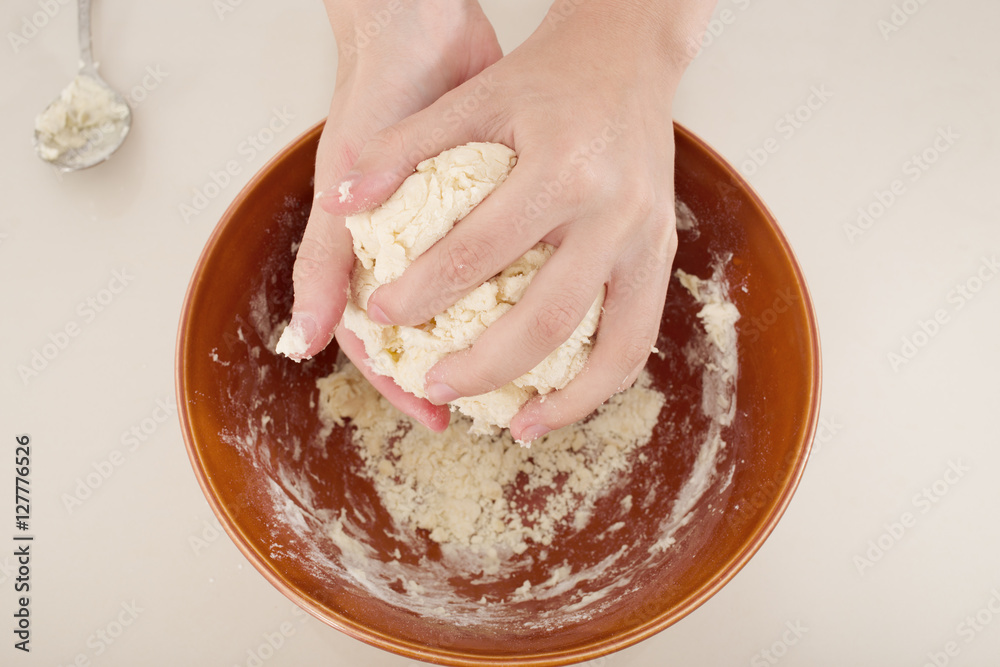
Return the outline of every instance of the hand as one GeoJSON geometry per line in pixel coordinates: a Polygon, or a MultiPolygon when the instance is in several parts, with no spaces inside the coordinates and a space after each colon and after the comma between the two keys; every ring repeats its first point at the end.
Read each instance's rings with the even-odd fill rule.
{"type": "MultiPolygon", "coordinates": [[[[392,14],[385,3],[366,0],[347,2],[330,0],[328,10],[339,48],[337,80],[330,112],[318,146],[314,188],[321,193],[342,179],[368,141],[379,131],[420,110],[499,59],[502,54],[494,32],[477,3],[464,0],[425,0],[388,5],[397,11],[392,14]],[[363,31],[374,24],[379,30],[363,31]]],[[[299,330],[307,347],[297,360],[312,357],[326,347],[335,333],[341,348],[376,388],[398,408],[435,430],[443,430],[448,424],[449,410],[402,391],[390,378],[374,374],[367,365],[362,343],[351,333],[337,326],[345,306],[354,258],[351,236],[340,215],[331,214],[314,204],[292,270],[295,297],[290,327],[299,330]]]]}
{"type": "Polygon", "coordinates": [[[526,441],[587,416],[611,395],[633,384],[655,342],[676,245],[673,182],[672,98],[688,59],[689,39],[708,17],[711,3],[688,3],[687,13],[661,3],[609,2],[581,4],[566,18],[552,10],[543,25],[517,50],[425,109],[376,134],[362,150],[346,179],[355,200],[341,202],[336,187],[319,201],[330,214],[347,216],[385,200],[420,160],[469,141],[498,141],[515,149],[519,162],[506,182],[445,237],[414,262],[397,282],[379,288],[369,300],[369,317],[383,324],[416,325],[425,322],[504,268],[540,240],[559,246],[519,303],[483,334],[473,347],[442,360],[426,376],[428,397],[436,404],[493,390],[532,369],[571,334],[604,284],[608,289],[602,318],[588,366],[562,390],[529,401],[510,423],[513,437],[526,441]]]}

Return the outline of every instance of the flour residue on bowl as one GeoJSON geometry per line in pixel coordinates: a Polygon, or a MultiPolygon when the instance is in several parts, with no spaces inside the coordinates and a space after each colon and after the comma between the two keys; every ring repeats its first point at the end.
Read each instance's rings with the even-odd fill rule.
{"type": "MultiPolygon", "coordinates": [[[[717,476],[717,462],[725,444],[720,434],[735,416],[735,391],[738,372],[735,324],[740,315],[728,298],[724,259],[716,262],[712,277],[700,278],[678,270],[678,279],[700,307],[701,335],[695,335],[683,351],[686,363],[702,372],[701,410],[710,421],[690,471],[653,539],[642,546],[645,556],[634,552],[640,545],[620,538],[625,521],[611,521],[599,538],[622,542],[600,561],[583,565],[566,561],[546,563],[547,577],[529,577],[556,537],[583,530],[593,518],[596,502],[612,489],[628,485],[633,466],[646,460],[644,450],[665,401],[644,372],[635,386],[615,396],[587,421],[549,434],[528,449],[517,445],[506,430],[501,436],[469,435],[469,422],[459,416],[443,434],[434,434],[395,410],[347,361],[330,375],[318,380],[318,410],[327,433],[335,426],[347,426],[363,465],[355,472],[371,479],[382,507],[393,519],[393,537],[410,557],[375,549],[369,534],[373,509],[362,499],[349,498],[348,508],[317,508],[308,490],[311,480],[281,470],[272,488],[276,510],[309,541],[315,542],[312,555],[316,566],[345,574],[374,597],[418,614],[441,616],[458,625],[511,622],[551,630],[600,612],[620,595],[643,586],[642,572],[662,561],[680,529],[691,521],[693,509],[717,476]],[[516,582],[507,595],[471,597],[455,585],[456,577],[475,589],[499,582],[516,582]],[[524,603],[559,599],[554,610],[519,616],[515,609],[524,603]],[[324,547],[311,535],[319,530],[336,548],[324,547]],[[441,548],[432,558],[425,545],[429,540],[441,548]],[[610,579],[606,575],[617,566],[623,573],[610,579]]],[[[640,499],[626,494],[617,509],[625,519],[635,502],[649,507],[659,490],[651,485],[640,499]]]]}
{"type": "MultiPolygon", "coordinates": [[[[692,300],[698,313],[684,347],[657,340],[657,362],[678,363],[700,380],[700,403],[683,399],[700,416],[673,425],[663,418],[675,396],[661,393],[645,373],[631,389],[618,394],[586,422],[550,434],[527,450],[512,441],[508,431],[497,437],[470,437],[467,423],[457,418],[443,435],[433,434],[394,410],[348,363],[317,381],[317,389],[293,409],[282,395],[256,393],[253,382],[269,374],[309,376],[309,364],[295,365],[272,355],[288,309],[276,302],[272,268],[264,267],[259,293],[251,294],[249,320],[238,322],[229,345],[245,345],[249,351],[243,385],[225,387],[234,404],[246,409],[246,425],[222,439],[240,450],[266,478],[276,522],[289,527],[301,544],[292,549],[278,539],[268,546],[272,561],[294,558],[322,581],[349,581],[372,597],[415,614],[441,618],[454,625],[509,625],[552,632],[606,612],[628,594],[640,590],[673,553],[687,526],[703,517],[705,492],[722,493],[733,470],[718,470],[726,445],[722,434],[735,416],[738,367],[735,324],[739,314],[728,296],[727,256],[715,258],[710,276],[700,277],[677,271],[689,310],[692,300]],[[648,447],[654,426],[664,447],[674,440],[685,442],[684,477],[676,488],[636,480],[658,455],[648,447]],[[367,479],[373,492],[359,495],[351,488],[333,501],[321,487],[333,483],[313,471],[343,455],[345,447],[354,453],[345,473],[367,479]],[[567,557],[561,546],[579,536],[600,545],[591,559],[567,557]],[[636,535],[636,516],[654,516],[648,534],[636,535]],[[317,426],[305,431],[295,421],[310,410],[317,426]]],[[[678,219],[685,235],[697,234],[697,221],[687,208],[678,206],[678,219]]]]}
{"type": "MultiPolygon", "coordinates": [[[[649,441],[665,398],[650,387],[650,377],[644,373],[633,388],[615,395],[587,421],[545,435],[528,448],[518,445],[506,430],[497,436],[473,434],[471,420],[456,413],[444,433],[434,433],[396,411],[363,377],[353,365],[346,361],[341,369],[316,382],[320,390],[319,410],[323,422],[344,425],[346,419],[353,427],[353,437],[364,462],[364,474],[371,478],[384,505],[397,523],[409,530],[423,530],[437,543],[471,548],[496,560],[496,553],[522,554],[531,542],[550,546],[559,527],[569,522],[579,529],[587,523],[595,502],[617,474],[627,469],[631,452],[649,441]],[[536,506],[522,500],[534,492],[545,490],[545,500],[536,506]]],[[[499,562],[485,565],[487,573],[496,573],[499,562]]]]}
{"type": "MultiPolygon", "coordinates": [[[[661,538],[650,548],[651,552],[666,549],[674,543],[674,533],[690,520],[692,510],[713,481],[716,474],[716,461],[725,444],[721,430],[731,424],[736,413],[736,385],[738,378],[738,354],[736,324],[740,317],[739,309],[729,300],[725,269],[730,257],[717,259],[711,278],[703,279],[678,269],[674,272],[681,283],[701,307],[697,314],[704,330],[704,336],[694,338],[685,351],[688,364],[702,368],[702,412],[711,419],[691,475],[685,482],[677,496],[670,513],[661,524],[661,538]]],[[[732,481],[732,467],[727,474],[726,486],[732,481]]]]}

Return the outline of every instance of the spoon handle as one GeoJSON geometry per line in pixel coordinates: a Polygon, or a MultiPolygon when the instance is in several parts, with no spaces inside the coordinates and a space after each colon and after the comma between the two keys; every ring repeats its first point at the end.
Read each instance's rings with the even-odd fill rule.
{"type": "Polygon", "coordinates": [[[91,45],[91,28],[90,24],[91,14],[90,8],[91,4],[91,0],[78,0],[78,37],[80,52],[80,65],[81,71],[87,71],[92,73],[96,73],[96,68],[94,63],[91,45]]]}

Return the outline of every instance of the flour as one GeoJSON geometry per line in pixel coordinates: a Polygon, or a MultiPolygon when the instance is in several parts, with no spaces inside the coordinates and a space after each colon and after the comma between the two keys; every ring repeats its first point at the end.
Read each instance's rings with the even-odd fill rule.
{"type": "Polygon", "coordinates": [[[650,376],[644,372],[634,387],[614,396],[588,421],[559,429],[535,441],[530,449],[519,446],[506,431],[498,436],[470,434],[468,417],[457,416],[443,433],[433,433],[396,410],[363,377],[353,365],[345,362],[340,370],[317,381],[321,419],[340,426],[349,419],[354,428],[353,438],[365,463],[365,474],[373,480],[383,504],[398,524],[409,530],[427,530],[432,541],[469,547],[482,546],[507,553],[522,554],[531,542],[549,546],[558,530],[570,524],[577,531],[587,526],[594,504],[617,474],[630,468],[629,453],[648,442],[665,398],[650,387],[650,376]],[[527,492],[542,488],[551,490],[542,508],[526,509],[519,506],[516,491],[527,492]],[[521,474],[527,481],[520,490],[514,486],[521,474]]]}
{"type": "MultiPolygon", "coordinates": [[[[411,613],[445,620],[449,625],[482,628],[494,632],[558,632],[621,607],[623,599],[641,595],[669,563],[690,554],[691,534],[719,519],[736,463],[723,436],[736,417],[737,350],[735,325],[738,314],[730,302],[726,274],[733,269],[725,256],[717,258],[709,275],[679,274],[667,302],[681,305],[690,329],[678,338],[660,337],[652,364],[666,363],[690,377],[674,385],[671,374],[659,372],[653,385],[645,374],[633,389],[619,395],[604,410],[587,424],[571,427],[572,438],[558,430],[526,450],[503,437],[476,436],[461,429],[436,436],[468,443],[471,449],[430,442],[431,434],[399,416],[386,418],[386,406],[348,365],[340,366],[307,397],[255,393],[253,378],[269,373],[309,377],[309,367],[290,364],[269,354],[287,308],[269,299],[255,299],[249,324],[235,329],[233,337],[246,346],[247,382],[224,385],[234,409],[247,414],[244,426],[222,434],[223,445],[236,448],[262,477],[274,524],[290,528],[299,546],[291,547],[276,534],[263,548],[279,567],[288,558],[317,581],[337,581],[349,590],[411,613]],[[329,479],[316,473],[347,452],[345,474],[365,478],[363,490],[324,500],[329,479]],[[322,414],[326,423],[304,431],[298,421],[304,411],[322,414]],[[681,477],[669,488],[659,481],[655,471],[675,470],[681,477]],[[653,401],[639,400],[632,416],[627,405],[648,391],[653,401]],[[685,454],[675,459],[662,453],[676,446],[685,454]],[[630,426],[624,431],[612,420],[616,413],[630,426]],[[681,419],[675,424],[663,416],[672,410],[681,419]],[[652,439],[640,437],[654,423],[652,439]],[[697,393],[681,394],[694,381],[697,393]]],[[[217,364],[228,363],[222,347],[217,364]]]]}
{"type": "MultiPolygon", "coordinates": [[[[692,473],[680,490],[670,512],[660,525],[661,538],[648,549],[654,554],[664,551],[675,544],[674,533],[691,521],[695,507],[714,480],[716,473],[716,461],[726,444],[722,437],[722,429],[731,424],[736,412],[736,384],[738,377],[738,355],[736,323],[740,317],[738,309],[729,299],[725,271],[731,256],[716,260],[711,279],[702,279],[677,269],[675,274],[697,303],[703,305],[698,314],[706,336],[694,338],[685,351],[689,364],[702,367],[702,412],[711,419],[703,444],[699,451],[692,473]]],[[[732,479],[732,468],[728,474],[728,481],[732,479]]]]}
{"type": "MultiPolygon", "coordinates": [[[[598,612],[615,601],[613,593],[641,588],[643,567],[654,567],[676,543],[678,531],[691,523],[698,502],[717,477],[716,462],[726,445],[720,434],[735,416],[735,385],[738,374],[735,324],[740,315],[728,298],[724,275],[726,260],[720,260],[711,278],[701,278],[678,270],[677,277],[698,305],[703,334],[694,336],[683,353],[693,368],[702,368],[702,412],[711,420],[690,473],[645,550],[648,555],[629,567],[628,574],[606,580],[606,573],[637,557],[628,539],[602,561],[580,567],[567,562],[554,562],[543,580],[520,579],[505,599],[471,601],[458,595],[444,583],[457,575],[480,585],[512,579],[537,559],[543,561],[556,536],[585,532],[594,518],[595,502],[631,477],[658,420],[666,397],[651,387],[650,375],[644,370],[634,387],[614,396],[588,420],[556,431],[536,441],[530,450],[518,446],[507,432],[494,437],[469,433],[468,418],[458,416],[444,433],[434,434],[397,411],[366,382],[358,371],[344,359],[336,372],[317,381],[321,419],[331,426],[351,426],[353,442],[364,464],[360,473],[372,480],[380,500],[394,521],[395,538],[411,542],[420,534],[441,545],[441,561],[422,560],[418,568],[381,555],[365,545],[365,531],[343,511],[326,525],[329,537],[337,544],[347,571],[373,595],[415,610],[447,616],[453,623],[470,624],[508,620],[512,607],[530,600],[565,600],[559,612],[561,621],[598,612]],[[540,507],[519,504],[522,495],[542,490],[546,498],[540,507]],[[403,594],[385,587],[390,580],[402,582],[403,594]],[[537,556],[527,557],[533,544],[537,556]]],[[[627,522],[614,520],[595,539],[621,540],[627,522]]],[[[632,510],[636,500],[628,493],[617,502],[622,517],[632,510]]],[[[646,508],[657,500],[657,484],[652,483],[640,504],[646,508]]],[[[542,615],[534,622],[545,628],[556,618],[542,615]]]]}

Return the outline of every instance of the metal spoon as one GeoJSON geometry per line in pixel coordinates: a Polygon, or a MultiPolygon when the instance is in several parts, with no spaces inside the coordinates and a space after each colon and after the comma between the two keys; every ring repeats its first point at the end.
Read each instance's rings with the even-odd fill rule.
{"type": "Polygon", "coordinates": [[[109,158],[122,144],[131,127],[131,111],[125,98],[107,84],[98,74],[91,50],[90,0],[78,0],[78,35],[80,51],[80,66],[77,76],[47,108],[36,118],[34,139],[36,152],[41,158],[65,172],[91,167],[109,158]]]}

